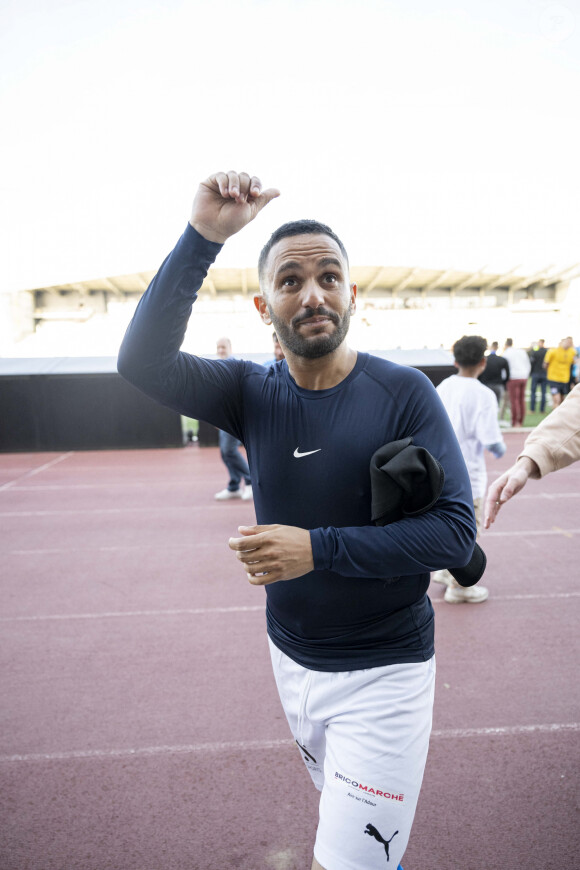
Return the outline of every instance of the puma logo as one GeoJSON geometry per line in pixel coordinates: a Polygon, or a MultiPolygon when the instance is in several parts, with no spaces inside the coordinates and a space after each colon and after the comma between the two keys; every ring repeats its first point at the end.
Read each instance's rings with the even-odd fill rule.
{"type": "Polygon", "coordinates": [[[310,761],[315,764],[317,764],[316,759],[308,752],[304,746],[299,743],[297,739],[296,738],[296,743],[299,748],[301,749],[304,754],[304,760],[308,762],[309,761],[310,761]]]}
{"type": "Polygon", "coordinates": [[[366,825],[365,833],[368,834],[376,839],[379,843],[383,844],[386,852],[387,861],[389,861],[389,845],[392,840],[398,833],[396,830],[389,840],[385,840],[381,835],[377,829],[370,823],[366,825]]]}

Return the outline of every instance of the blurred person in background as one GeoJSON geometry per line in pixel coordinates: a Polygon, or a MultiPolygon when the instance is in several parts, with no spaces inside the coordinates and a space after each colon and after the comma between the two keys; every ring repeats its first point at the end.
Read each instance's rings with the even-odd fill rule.
{"type": "Polygon", "coordinates": [[[507,386],[509,396],[511,415],[511,424],[514,428],[523,426],[526,411],[525,398],[525,390],[531,367],[530,360],[526,351],[522,348],[514,348],[512,339],[507,337],[503,355],[509,364],[510,374],[507,386]]]}
{"type": "Polygon", "coordinates": [[[528,352],[531,366],[530,410],[533,413],[536,407],[536,389],[540,386],[540,412],[544,414],[546,403],[547,374],[543,365],[547,350],[544,339],[539,339],[536,345],[532,346],[528,352]]]}
{"type": "MultiPolygon", "coordinates": [[[[487,345],[486,338],[476,335],[463,337],[454,343],[452,350],[458,373],[447,378],[437,387],[437,391],[449,416],[467,467],[471,485],[476,524],[478,535],[481,527],[483,505],[487,484],[487,476],[484,449],[488,449],[497,459],[504,455],[506,448],[500,430],[497,415],[497,405],[492,391],[478,380],[488,361],[484,355],[487,345]]],[[[432,579],[447,586],[444,597],[446,603],[481,603],[489,597],[488,589],[478,584],[470,587],[461,587],[448,570],[440,570],[433,573],[432,579]]]]}
{"type": "Polygon", "coordinates": [[[279,342],[278,337],[276,332],[273,332],[272,334],[273,348],[274,357],[263,364],[267,367],[274,365],[278,362],[285,358],[284,351],[279,342]]]}
{"type": "Polygon", "coordinates": [[[570,391],[571,369],[577,354],[571,336],[561,340],[558,347],[550,348],[546,354],[543,365],[547,372],[547,378],[554,408],[560,405],[570,391]]]}
{"type": "MultiPolygon", "coordinates": [[[[571,367],[570,387],[570,391],[572,391],[575,385],[580,382],[579,375],[580,353],[580,346],[576,346],[575,351],[576,355],[571,367]]],[[[569,337],[570,342],[573,344],[572,337],[569,337]]]]}
{"type": "MultiPolygon", "coordinates": [[[[219,501],[239,498],[246,500],[252,499],[252,490],[250,470],[247,462],[239,450],[243,443],[227,432],[219,430],[219,444],[221,457],[228,470],[230,478],[226,487],[215,494],[215,499],[219,501]],[[243,479],[245,485],[242,491],[241,484],[243,479]]],[[[223,337],[217,340],[216,353],[219,358],[225,360],[233,358],[231,340],[227,337],[223,337]]]]}
{"type": "Polygon", "coordinates": [[[493,341],[490,347],[490,351],[486,358],[486,366],[478,377],[479,381],[486,386],[490,388],[495,395],[498,403],[498,408],[501,408],[503,399],[506,392],[506,384],[509,378],[510,374],[509,366],[505,358],[497,353],[499,345],[497,341],[493,341]]]}

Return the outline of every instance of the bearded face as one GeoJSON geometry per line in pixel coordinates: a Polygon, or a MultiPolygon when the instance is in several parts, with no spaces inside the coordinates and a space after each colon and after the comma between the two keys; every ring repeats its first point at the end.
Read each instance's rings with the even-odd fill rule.
{"type": "Polygon", "coordinates": [[[343,343],[349,328],[351,315],[355,309],[356,286],[349,284],[347,263],[338,245],[332,237],[319,233],[284,237],[272,247],[266,265],[263,295],[256,297],[255,304],[264,319],[272,323],[280,341],[287,351],[306,359],[317,359],[332,353],[343,343]]]}
{"type": "Polygon", "coordinates": [[[303,313],[293,318],[289,324],[276,314],[272,307],[268,304],[268,309],[272,323],[281,341],[289,351],[298,356],[309,359],[316,359],[331,353],[342,343],[348,332],[351,317],[350,306],[344,313],[342,317],[321,305],[317,310],[308,308],[303,313]],[[320,330],[320,334],[316,334],[316,330],[312,327],[308,335],[302,334],[300,330],[301,325],[309,323],[313,326],[315,318],[323,318],[335,325],[331,332],[320,330]]]}

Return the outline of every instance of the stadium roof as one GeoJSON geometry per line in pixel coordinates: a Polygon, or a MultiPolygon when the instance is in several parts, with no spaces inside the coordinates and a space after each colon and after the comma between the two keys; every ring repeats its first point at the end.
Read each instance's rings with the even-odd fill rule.
{"type": "MultiPolygon", "coordinates": [[[[488,272],[485,266],[478,270],[470,272],[452,269],[436,270],[420,267],[374,266],[351,267],[351,278],[358,286],[359,298],[371,295],[395,295],[414,292],[424,294],[436,291],[458,293],[472,289],[481,292],[491,292],[497,287],[512,293],[533,287],[537,289],[567,282],[580,275],[580,262],[562,270],[550,265],[532,274],[516,266],[504,273],[488,272]]],[[[101,291],[121,296],[143,293],[156,273],[152,271],[92,279],[78,282],[33,288],[29,290],[59,293],[101,291]]],[[[215,267],[210,269],[203,285],[203,291],[214,297],[235,295],[252,296],[259,292],[257,268],[223,268],[215,267]]]]}

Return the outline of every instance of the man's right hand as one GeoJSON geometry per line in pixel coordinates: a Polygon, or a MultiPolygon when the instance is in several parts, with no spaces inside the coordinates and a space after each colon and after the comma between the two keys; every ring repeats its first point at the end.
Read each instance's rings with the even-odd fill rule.
{"type": "Polygon", "coordinates": [[[260,211],[273,199],[279,196],[279,190],[272,188],[263,191],[260,179],[254,176],[250,177],[247,173],[230,172],[217,172],[201,183],[194,199],[190,223],[205,239],[222,244],[232,235],[236,233],[253,220],[260,211]]]}

